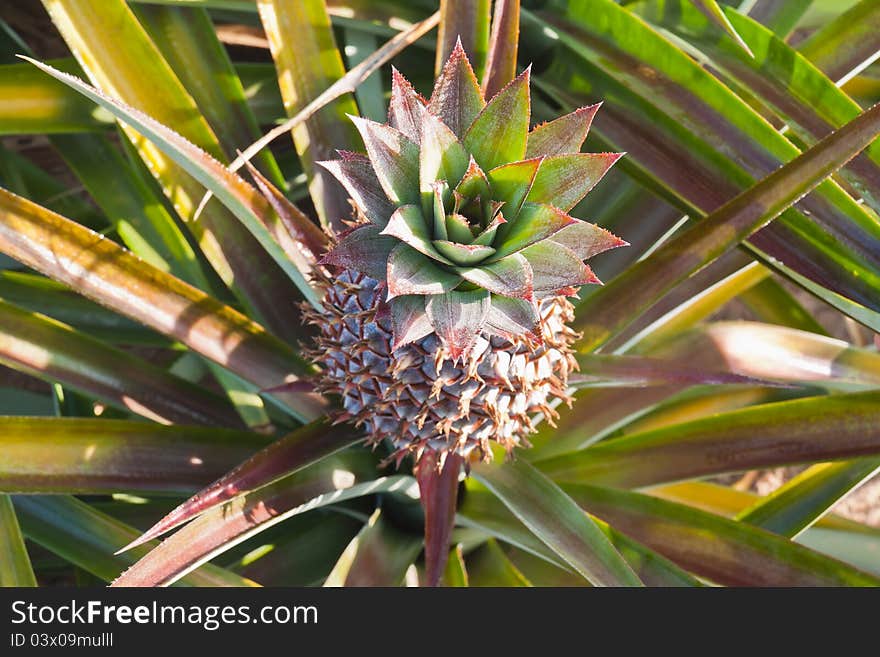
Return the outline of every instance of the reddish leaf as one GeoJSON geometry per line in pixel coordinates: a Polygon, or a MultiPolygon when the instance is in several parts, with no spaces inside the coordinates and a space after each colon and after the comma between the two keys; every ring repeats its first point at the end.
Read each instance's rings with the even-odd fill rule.
{"type": "Polygon", "coordinates": [[[380,227],[384,227],[394,210],[394,205],[388,200],[378,179],[369,158],[361,154],[344,151],[339,151],[341,159],[336,160],[317,162],[330,172],[345,188],[351,199],[363,213],[368,220],[380,227]]]}
{"type": "Polygon", "coordinates": [[[617,237],[608,231],[593,224],[576,219],[575,222],[563,228],[553,235],[553,241],[568,247],[582,260],[586,260],[609,249],[630,245],[627,242],[617,237]]]}
{"type": "Polygon", "coordinates": [[[320,263],[353,269],[380,281],[385,280],[386,272],[386,264],[392,250],[399,242],[393,238],[382,234],[379,227],[371,225],[362,225],[345,232],[336,246],[324,256],[320,263]]]}
{"type": "Polygon", "coordinates": [[[412,295],[397,297],[390,301],[393,338],[392,350],[395,350],[404,345],[421,339],[434,331],[426,313],[424,296],[412,295]]]}
{"type": "Polygon", "coordinates": [[[465,292],[455,291],[430,297],[426,305],[427,312],[435,331],[448,349],[452,359],[457,361],[473,347],[479,332],[485,323],[490,305],[490,292],[483,290],[465,292]]]}
{"type": "Polygon", "coordinates": [[[465,146],[484,170],[488,170],[506,163],[522,160],[525,155],[530,115],[530,94],[529,89],[530,67],[526,70],[493,98],[480,113],[464,135],[463,141],[465,146]]]}
{"type": "Polygon", "coordinates": [[[529,132],[526,157],[552,156],[579,152],[581,147],[587,136],[593,119],[602,103],[582,107],[568,114],[538,126],[529,132]]]}
{"type": "Polygon", "coordinates": [[[491,307],[487,317],[486,326],[494,332],[507,337],[520,337],[524,335],[535,337],[540,336],[539,323],[539,315],[534,302],[518,299],[493,295],[491,302],[491,307]]]}
{"type": "Polygon", "coordinates": [[[419,202],[418,181],[419,146],[408,138],[401,132],[390,126],[356,116],[349,115],[361,134],[374,170],[387,197],[396,205],[419,202]]]}
{"type": "Polygon", "coordinates": [[[525,257],[519,254],[515,254],[497,262],[471,268],[462,268],[456,269],[466,280],[499,295],[527,300],[531,300],[533,292],[533,276],[531,267],[525,257]]]}
{"type": "Polygon", "coordinates": [[[497,0],[495,4],[489,48],[483,82],[483,89],[486,97],[491,98],[516,76],[517,50],[519,38],[520,0],[497,0]]]}
{"type": "Polygon", "coordinates": [[[578,287],[585,284],[595,284],[600,282],[590,268],[580,260],[574,252],[561,244],[546,240],[525,249],[522,253],[530,263],[533,271],[533,286],[536,299],[540,299],[558,294],[562,290],[569,287],[578,287]]]}
{"type": "Polygon", "coordinates": [[[546,157],[542,161],[527,198],[531,202],[551,204],[567,212],[577,204],[602,178],[610,168],[622,155],[621,153],[576,153],[546,157]]]}
{"type": "Polygon", "coordinates": [[[418,144],[420,140],[421,125],[426,111],[426,103],[409,82],[396,68],[392,67],[392,89],[388,115],[388,123],[402,133],[413,142],[418,144]]]}
{"type": "Polygon", "coordinates": [[[437,79],[428,106],[429,111],[439,118],[459,137],[463,136],[485,105],[479,85],[460,41],[459,40],[437,79]]]}
{"type": "Polygon", "coordinates": [[[419,483],[420,497],[425,516],[425,549],[426,583],[429,587],[438,586],[448,557],[451,532],[454,526],[460,474],[463,461],[462,457],[452,452],[445,458],[433,450],[426,450],[420,458],[416,468],[416,476],[419,483]]]}
{"type": "Polygon", "coordinates": [[[391,252],[387,259],[387,268],[388,300],[399,296],[441,294],[454,289],[462,280],[460,275],[454,274],[440,268],[429,259],[407,245],[398,242],[391,252]]]}

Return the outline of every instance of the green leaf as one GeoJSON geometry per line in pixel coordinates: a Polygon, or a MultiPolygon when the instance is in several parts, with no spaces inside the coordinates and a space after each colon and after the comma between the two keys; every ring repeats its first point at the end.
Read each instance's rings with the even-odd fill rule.
{"type": "Polygon", "coordinates": [[[369,159],[361,154],[344,152],[343,150],[341,159],[317,162],[331,173],[344,186],[350,197],[372,223],[380,227],[384,227],[395,208],[386,196],[369,159]]]}
{"type": "Polygon", "coordinates": [[[501,227],[498,248],[492,260],[499,260],[549,238],[569,225],[575,223],[575,219],[559,209],[549,204],[525,203],[516,218],[501,227]]]}
{"type": "MultiPolygon", "coordinates": [[[[244,146],[260,137],[260,128],[247,102],[242,84],[223,45],[218,38],[216,30],[206,9],[194,7],[154,6],[141,5],[133,7],[136,16],[197,105],[216,135],[226,154],[235,153],[244,146]]],[[[255,157],[257,167],[278,186],[285,187],[285,180],[271,151],[265,149],[255,157]]]]}
{"type": "Polygon", "coordinates": [[[65,325],[40,315],[30,313],[0,300],[0,324],[3,328],[0,338],[0,363],[51,382],[57,381],[123,409],[161,423],[192,423],[216,426],[241,427],[240,422],[230,407],[214,394],[151,364],[139,357],[84,335],[65,325]]]}
{"type": "Polygon", "coordinates": [[[790,480],[754,505],[737,514],[736,520],[761,527],[775,533],[794,538],[822,517],[836,503],[852,490],[868,479],[880,469],[880,458],[867,458],[850,461],[817,464],[790,480]]]}
{"type": "MultiPolygon", "coordinates": [[[[113,554],[118,546],[126,543],[138,535],[137,530],[71,496],[61,495],[14,496],[13,501],[25,535],[31,540],[86,571],[108,582],[113,581],[117,576],[156,546],[157,542],[122,555],[113,554]]],[[[255,582],[213,565],[206,564],[180,580],[180,585],[187,586],[212,587],[225,586],[249,587],[258,586],[255,582]]]]}
{"type": "Polygon", "coordinates": [[[535,302],[515,298],[493,295],[491,301],[491,306],[487,317],[486,324],[492,331],[512,338],[525,335],[535,336],[540,335],[539,315],[535,302]]]}
{"type": "Polygon", "coordinates": [[[510,560],[494,539],[489,539],[485,544],[467,556],[467,564],[469,579],[468,586],[477,587],[531,587],[532,585],[510,560]]]}
{"type": "MultiPolygon", "coordinates": [[[[491,187],[491,199],[498,201],[504,201],[502,211],[514,222],[524,202],[529,195],[543,162],[542,158],[534,158],[525,160],[503,164],[490,170],[486,175],[491,187]]],[[[556,205],[551,201],[545,201],[549,203],[556,205]]]]}
{"type": "MultiPolygon", "coordinates": [[[[263,28],[269,41],[278,76],[278,82],[288,117],[295,116],[326,89],[346,75],[341,55],[337,48],[324,0],[258,0],[257,5],[263,28]]],[[[337,149],[356,150],[359,143],[356,132],[345,116],[358,114],[357,106],[349,93],[335,99],[292,130],[293,140],[309,182],[311,195],[323,225],[340,229],[350,210],[344,191],[324,170],[316,167],[314,163],[331,158],[337,149]]]]}
{"type": "MultiPolygon", "coordinates": [[[[307,375],[309,367],[292,349],[240,313],[179,280],[151,267],[109,240],[64,218],[0,189],[0,251],[61,282],[75,287],[78,292],[118,312],[179,340],[195,351],[233,371],[262,388],[272,388],[294,380],[293,374],[307,375]],[[46,253],[44,244],[52,244],[52,253],[46,253]]],[[[321,413],[322,401],[308,394],[278,393],[278,397],[301,415],[314,417],[321,413]]]]}
{"type": "Polygon", "coordinates": [[[577,153],[544,157],[542,162],[526,199],[530,202],[550,204],[565,212],[571,210],[604,176],[610,168],[622,155],[618,153],[577,153]]]}
{"type": "Polygon", "coordinates": [[[135,166],[131,165],[106,138],[96,135],[59,135],[52,139],[53,144],[111,222],[125,245],[150,264],[181,278],[205,291],[210,291],[210,286],[193,250],[173,218],[135,166]]]}
{"type": "Polygon", "coordinates": [[[583,351],[595,350],[630,323],[661,295],[737,244],[783,211],[872,142],[880,132],[880,106],[866,112],[757,184],[730,201],[703,220],[669,240],[664,245],[595,292],[579,307],[576,327],[585,333],[579,348],[583,351]],[[628,290],[624,296],[619,290],[628,290]]]}
{"type": "Polygon", "coordinates": [[[533,293],[532,271],[527,259],[518,253],[499,261],[470,268],[458,268],[457,270],[464,279],[496,294],[531,301],[533,293]]]}
{"type": "Polygon", "coordinates": [[[575,288],[581,285],[599,283],[598,279],[589,267],[583,263],[577,255],[569,248],[552,240],[545,240],[530,246],[522,251],[522,255],[526,258],[532,268],[533,276],[533,288],[536,298],[540,299],[556,295],[570,288],[575,288]]]}
{"type": "MultiPolygon", "coordinates": [[[[19,63],[0,66],[0,109],[0,134],[48,134],[102,130],[112,123],[112,116],[102,109],[97,108],[86,99],[67,92],[66,88],[56,81],[45,77],[28,64],[19,63]]],[[[69,60],[58,61],[52,60],[52,64],[58,68],[70,72],[80,72],[76,63],[69,60]]]]}
{"type": "Polygon", "coordinates": [[[424,295],[441,294],[452,291],[462,280],[461,275],[453,273],[439,267],[431,260],[405,244],[398,243],[392,250],[387,262],[388,297],[393,298],[406,295],[424,295]]]}
{"type": "Polygon", "coordinates": [[[460,267],[464,267],[477,265],[496,252],[492,247],[475,244],[462,244],[445,240],[433,240],[432,244],[441,254],[460,267]]]}
{"type": "Polygon", "coordinates": [[[620,487],[640,487],[727,472],[738,472],[750,469],[854,457],[880,453],[879,409],[880,392],[868,392],[808,398],[763,405],[722,413],[597,444],[583,450],[538,461],[537,465],[545,474],[558,481],[620,487]]]}
{"type": "Polygon", "coordinates": [[[879,586],[880,579],[791,542],[772,533],[685,506],[635,493],[584,485],[568,485],[563,488],[581,505],[627,535],[668,558],[682,567],[712,581],[731,586],[879,586]]]}
{"type": "Polygon", "coordinates": [[[197,215],[198,200],[204,193],[203,184],[222,179],[226,191],[255,196],[254,202],[265,210],[268,206],[255,190],[241,187],[222,165],[230,154],[224,153],[215,134],[184,87],[124,0],[83,0],[74,7],[61,0],[46,0],[45,5],[54,23],[94,84],[106,94],[134,107],[182,136],[184,149],[197,160],[203,157],[198,149],[204,149],[216,162],[208,160],[214,174],[196,173],[160,147],[138,125],[125,125],[124,130],[147,167],[158,181],[180,217],[196,239],[201,250],[217,273],[255,317],[279,336],[292,342],[302,339],[301,325],[291,307],[277,302],[278,298],[314,298],[303,279],[267,234],[260,222],[252,219],[247,211],[236,216],[215,199],[197,215]],[[256,240],[248,233],[256,230],[256,240]]]}
{"type": "Polygon", "coordinates": [[[354,115],[349,116],[361,134],[374,170],[387,197],[397,206],[419,203],[419,182],[418,178],[420,153],[418,145],[410,140],[402,133],[387,125],[374,122],[354,115]]]}
{"type": "Polygon", "coordinates": [[[33,60],[29,60],[36,66],[55,77],[109,110],[122,121],[126,122],[153,142],[191,175],[211,191],[232,211],[294,283],[305,298],[317,305],[317,294],[306,279],[305,274],[295,266],[265,228],[265,224],[274,224],[273,213],[267,200],[237,175],[181,136],[138,110],[112,99],[81,81],[33,60]]]}
{"type": "Polygon", "coordinates": [[[757,0],[748,12],[749,16],[767,27],[782,38],[786,38],[794,29],[800,19],[811,7],[813,0],[757,0]]]}
{"type": "Polygon", "coordinates": [[[426,112],[422,118],[420,135],[419,184],[423,199],[433,197],[432,184],[436,181],[446,181],[451,188],[457,185],[469,167],[469,154],[450,128],[431,112],[426,112]]]}
{"type": "Polygon", "coordinates": [[[443,585],[447,587],[469,587],[469,578],[461,544],[454,547],[450,553],[444,573],[443,578],[443,585]]]}
{"type": "Polygon", "coordinates": [[[537,126],[528,134],[526,157],[531,158],[544,156],[548,157],[579,152],[587,136],[594,117],[600,106],[596,104],[579,108],[572,112],[537,126]]]}
{"type": "Polygon", "coordinates": [[[529,79],[530,69],[526,69],[524,73],[517,77],[506,87],[490,100],[467,130],[463,138],[464,145],[483,169],[488,170],[507,163],[521,160],[525,157],[526,143],[529,128],[530,106],[529,79]]]}
{"type": "Polygon", "coordinates": [[[421,211],[417,205],[404,205],[395,210],[381,234],[397,238],[424,255],[436,261],[449,265],[454,264],[449,260],[440,254],[433,245],[429,226],[421,211]]]}
{"type": "Polygon", "coordinates": [[[740,48],[750,56],[753,56],[752,51],[731,23],[727,16],[716,0],[689,0],[694,6],[710,20],[731,36],[740,48]]]}
{"type": "Polygon", "coordinates": [[[0,494],[0,587],[36,587],[37,583],[15,512],[10,497],[0,494]]]}
{"type": "Polygon", "coordinates": [[[870,0],[861,0],[826,24],[796,46],[801,54],[809,60],[839,86],[866,68],[878,58],[878,30],[880,30],[880,7],[870,0]]]}
{"type": "Polygon", "coordinates": [[[395,527],[382,516],[381,509],[377,509],[371,516],[368,522],[343,552],[324,584],[325,587],[391,587],[400,586],[403,581],[406,571],[412,564],[421,550],[421,539],[418,535],[405,533],[395,527]]]}
{"type": "Polygon", "coordinates": [[[265,445],[270,439],[259,434],[231,430],[180,425],[168,426],[124,420],[66,418],[26,418],[2,417],[0,423],[3,430],[0,440],[4,456],[0,471],[0,492],[109,494],[119,492],[170,494],[188,493],[215,479],[265,445]]]}
{"type": "MultiPolygon", "coordinates": [[[[641,582],[602,532],[584,512],[554,483],[521,459],[505,463],[479,464],[472,466],[472,476],[496,495],[520,521],[586,579],[597,585],[613,585],[640,586],[641,582]]],[[[504,455],[495,455],[502,459],[504,455]]]]}

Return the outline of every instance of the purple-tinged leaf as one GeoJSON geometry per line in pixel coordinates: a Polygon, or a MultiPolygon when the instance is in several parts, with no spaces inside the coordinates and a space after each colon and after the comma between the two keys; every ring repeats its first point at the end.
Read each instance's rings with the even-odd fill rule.
{"type": "Polygon", "coordinates": [[[546,157],[542,161],[527,198],[529,202],[551,204],[567,212],[577,204],[602,178],[610,168],[622,155],[621,153],[577,153],[546,157]]]}
{"type": "Polygon", "coordinates": [[[554,156],[579,152],[581,147],[587,136],[593,119],[602,103],[582,107],[568,114],[535,127],[528,135],[526,157],[554,156]]]}
{"type": "Polygon", "coordinates": [[[523,206],[515,220],[510,221],[501,229],[500,243],[493,259],[497,260],[522,250],[531,245],[547,239],[577,220],[559,209],[547,204],[536,204],[527,202],[523,206]]]}
{"type": "Polygon", "coordinates": [[[392,250],[399,242],[392,237],[387,236],[382,233],[379,227],[371,225],[361,225],[343,233],[337,245],[322,258],[319,264],[328,265],[333,265],[361,272],[379,281],[385,280],[387,261],[392,250]]]}
{"type": "Polygon", "coordinates": [[[621,532],[691,572],[719,584],[733,586],[774,586],[783,587],[806,586],[879,586],[880,579],[845,563],[819,553],[770,532],[691,507],[633,492],[575,484],[561,486],[582,508],[604,520],[621,532]]]}
{"type": "Polygon", "coordinates": [[[433,92],[428,104],[428,110],[441,120],[458,138],[463,136],[485,105],[480,87],[460,41],[456,45],[435,83],[433,92]]]}
{"type": "Polygon", "coordinates": [[[419,179],[420,189],[423,195],[431,192],[433,182],[444,179],[451,187],[457,185],[467,170],[470,157],[459,140],[449,127],[430,112],[426,112],[421,127],[421,133],[419,164],[419,179]]]}
{"type": "Polygon", "coordinates": [[[464,459],[457,454],[451,453],[445,458],[434,450],[425,450],[416,467],[416,476],[419,484],[420,498],[425,517],[425,554],[426,584],[430,587],[438,586],[448,557],[450,538],[455,521],[456,505],[458,495],[459,479],[464,459]]]}
{"type": "Polygon", "coordinates": [[[505,202],[504,209],[509,217],[516,217],[523,203],[529,195],[536,180],[536,175],[540,175],[540,170],[544,168],[540,157],[505,164],[490,170],[487,174],[492,190],[492,199],[505,202]]]}
{"type": "Polygon", "coordinates": [[[491,221],[482,232],[473,239],[471,243],[474,244],[490,245],[492,244],[499,229],[502,225],[508,223],[500,212],[493,217],[491,221]]]}
{"type": "Polygon", "coordinates": [[[332,426],[328,420],[322,419],[305,426],[272,443],[177,507],[134,541],[118,551],[123,552],[158,537],[176,527],[229,500],[278,480],[357,442],[361,439],[350,426],[339,424],[332,426]]]}
{"type": "Polygon", "coordinates": [[[576,219],[575,222],[565,227],[553,235],[553,241],[566,246],[570,249],[583,261],[605,251],[623,246],[630,246],[627,242],[617,237],[608,231],[594,224],[576,219]]]}
{"type": "Polygon", "coordinates": [[[520,0],[497,0],[495,4],[486,67],[483,77],[483,90],[486,98],[490,98],[495,95],[515,77],[516,71],[520,16],[520,0]]]}
{"type": "Polygon", "coordinates": [[[531,267],[525,257],[520,254],[515,254],[499,261],[481,266],[470,268],[462,268],[456,269],[464,279],[495,294],[531,301],[533,290],[533,276],[531,267]]]}
{"type": "Polygon", "coordinates": [[[432,260],[405,244],[398,243],[387,258],[387,273],[388,299],[408,295],[426,295],[441,294],[455,288],[461,282],[462,277],[439,267],[432,260]]]}
{"type": "Polygon", "coordinates": [[[517,338],[526,335],[536,338],[540,336],[539,314],[535,302],[503,296],[492,295],[491,306],[486,323],[486,329],[508,338],[517,338]]]}
{"type": "Polygon", "coordinates": [[[439,252],[448,258],[457,265],[462,266],[474,265],[483,261],[487,258],[495,253],[495,249],[488,246],[469,244],[462,244],[445,240],[433,240],[433,244],[439,252]]]}
{"type": "Polygon", "coordinates": [[[438,34],[435,63],[435,77],[441,75],[444,64],[456,48],[462,47],[466,55],[473,64],[478,74],[482,72],[485,62],[489,38],[491,0],[444,0],[440,4],[438,34]]]}
{"type": "Polygon", "coordinates": [[[430,297],[426,305],[427,312],[435,331],[449,351],[452,359],[456,361],[468,353],[473,346],[480,331],[485,323],[490,305],[490,292],[483,290],[476,291],[454,291],[430,297]]]}
{"type": "Polygon", "coordinates": [[[507,163],[522,160],[525,155],[530,116],[530,94],[529,87],[530,67],[489,101],[468,129],[463,139],[464,145],[483,169],[488,170],[507,163]]]}
{"type": "Polygon", "coordinates": [[[392,66],[392,90],[388,113],[388,123],[416,144],[420,143],[422,121],[427,110],[425,101],[414,89],[410,83],[396,68],[392,66]]]}
{"type": "Polygon", "coordinates": [[[407,344],[421,339],[433,332],[433,328],[427,315],[425,307],[425,297],[417,295],[395,297],[390,302],[393,339],[392,350],[395,350],[407,344]]]}
{"type": "Polygon", "coordinates": [[[272,207],[280,221],[276,223],[269,214],[265,215],[264,224],[291,260],[297,262],[297,267],[303,271],[309,271],[316,261],[318,256],[325,251],[329,240],[327,235],[304,213],[279,190],[254,166],[250,162],[246,162],[246,166],[257,187],[272,207]]]}
{"type": "Polygon", "coordinates": [[[396,206],[419,202],[418,174],[419,158],[419,146],[395,128],[353,115],[348,115],[359,130],[375,173],[388,199],[396,206]]]}
{"type": "Polygon", "coordinates": [[[599,284],[599,280],[588,266],[582,262],[572,250],[561,244],[548,240],[544,240],[525,249],[522,253],[529,262],[533,271],[533,286],[536,299],[540,299],[558,294],[568,288],[574,288],[587,284],[599,284]]]}
{"type": "Polygon", "coordinates": [[[405,205],[397,209],[392,215],[387,225],[380,234],[395,237],[404,242],[421,253],[434,260],[447,264],[453,264],[438,252],[431,243],[432,237],[422,213],[417,205],[405,205]]]}
{"type": "Polygon", "coordinates": [[[330,172],[345,188],[351,199],[370,222],[381,227],[385,226],[395,207],[388,199],[368,157],[361,154],[344,151],[339,151],[341,159],[336,160],[317,162],[330,172]]]}

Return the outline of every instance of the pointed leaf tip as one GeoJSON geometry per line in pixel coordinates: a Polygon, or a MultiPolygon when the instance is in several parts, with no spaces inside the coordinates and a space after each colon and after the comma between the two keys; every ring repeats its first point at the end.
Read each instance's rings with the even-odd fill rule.
{"type": "Polygon", "coordinates": [[[592,122],[602,103],[596,104],[579,108],[570,113],[536,127],[529,133],[528,138],[526,157],[549,156],[560,155],[579,152],[589,132],[592,122]]]}

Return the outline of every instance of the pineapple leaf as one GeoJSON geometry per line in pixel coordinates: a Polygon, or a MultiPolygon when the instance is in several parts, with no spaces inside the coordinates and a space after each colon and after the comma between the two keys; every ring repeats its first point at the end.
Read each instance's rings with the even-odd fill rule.
{"type": "Polygon", "coordinates": [[[484,326],[491,302],[490,293],[484,289],[474,291],[453,291],[428,297],[426,309],[434,330],[449,350],[451,359],[456,361],[468,353],[473,346],[480,331],[484,326]]]}
{"type": "Polygon", "coordinates": [[[494,463],[477,463],[472,468],[472,476],[498,497],[511,512],[543,542],[592,584],[603,586],[641,586],[642,583],[602,531],[586,513],[556,484],[525,461],[520,459],[504,462],[503,455],[498,455],[494,463]]]}
{"type": "Polygon", "coordinates": [[[398,296],[390,301],[392,330],[394,341],[391,348],[395,350],[407,344],[420,340],[433,332],[433,328],[427,315],[425,307],[425,297],[420,295],[398,296]]]}
{"type": "Polygon", "coordinates": [[[469,127],[485,105],[479,85],[460,41],[458,41],[435,83],[433,92],[428,104],[428,110],[442,121],[457,137],[462,138],[469,127]]]}
{"type": "Polygon", "coordinates": [[[514,78],[516,74],[520,19],[520,0],[499,0],[495,2],[491,28],[490,39],[485,72],[483,76],[483,90],[485,97],[491,98],[495,95],[514,78]]]}
{"type": "Polygon", "coordinates": [[[459,478],[465,458],[457,454],[440,454],[434,450],[427,450],[419,461],[415,472],[419,486],[420,500],[425,519],[424,543],[426,582],[427,586],[433,587],[438,586],[448,557],[451,533],[455,522],[459,484],[459,478]]]}
{"type": "Polygon", "coordinates": [[[544,240],[525,249],[521,252],[531,266],[533,273],[533,287],[536,298],[540,299],[558,293],[562,290],[588,284],[596,284],[600,282],[588,265],[584,264],[576,254],[569,248],[552,240],[544,240]]]}
{"type": "Polygon", "coordinates": [[[553,241],[569,248],[582,260],[587,260],[598,254],[614,248],[628,245],[628,243],[602,228],[591,223],[579,220],[564,227],[553,235],[553,241]]]}
{"type": "Polygon", "coordinates": [[[491,198],[491,189],[488,179],[486,175],[473,158],[473,156],[469,156],[469,162],[467,170],[455,188],[455,190],[462,198],[471,199],[478,197],[485,199],[491,198]]]}
{"type": "Polygon", "coordinates": [[[419,203],[419,146],[395,128],[353,115],[348,115],[359,130],[375,173],[388,199],[396,206],[419,203]]]}
{"type": "Polygon", "coordinates": [[[494,243],[495,237],[499,229],[503,224],[507,223],[502,214],[498,212],[484,230],[477,235],[471,242],[472,244],[487,245],[494,243]]]}
{"type": "Polygon", "coordinates": [[[343,234],[338,243],[321,259],[321,264],[330,264],[345,268],[350,268],[363,273],[377,280],[384,280],[386,275],[387,263],[390,254],[399,242],[391,237],[383,235],[379,227],[371,225],[358,226],[343,234]]]}
{"type": "Polygon", "coordinates": [[[490,170],[487,175],[492,191],[492,198],[505,203],[504,210],[510,217],[516,217],[523,203],[529,195],[540,169],[543,168],[542,158],[533,158],[526,160],[507,163],[490,170]]]}
{"type": "Polygon", "coordinates": [[[461,276],[442,269],[430,259],[414,249],[405,244],[397,243],[387,258],[387,275],[388,295],[389,299],[400,296],[409,295],[433,295],[451,291],[462,281],[461,276]]]}
{"type": "Polygon", "coordinates": [[[536,337],[540,336],[540,327],[539,323],[540,317],[534,302],[508,296],[492,295],[492,303],[486,322],[488,328],[492,331],[505,337],[526,336],[536,337]]]}
{"type": "Polygon", "coordinates": [[[335,160],[316,162],[328,170],[345,188],[351,199],[368,220],[377,226],[384,228],[395,207],[388,199],[369,159],[362,154],[345,151],[340,151],[340,159],[335,160]]]}
{"type": "Polygon", "coordinates": [[[350,427],[343,425],[330,425],[329,420],[323,419],[311,423],[266,446],[245,460],[240,461],[234,468],[220,471],[218,478],[166,515],[138,538],[119,550],[123,552],[156,538],[206,512],[242,494],[259,488],[292,474],[361,440],[350,427]]]}
{"type": "Polygon", "coordinates": [[[611,167],[623,154],[617,153],[578,153],[546,157],[542,160],[526,200],[530,202],[551,204],[566,212],[570,211],[598,183],[611,167]]]}
{"type": "Polygon", "coordinates": [[[598,103],[593,105],[582,107],[570,113],[536,127],[529,133],[526,154],[526,158],[548,157],[579,152],[586,138],[593,120],[602,103],[598,103]]]}
{"type": "Polygon", "coordinates": [[[499,261],[484,265],[470,268],[463,267],[456,270],[464,279],[489,291],[498,295],[531,301],[533,292],[532,269],[525,257],[520,254],[514,254],[499,261]]]}
{"type": "Polygon", "coordinates": [[[3,417],[0,421],[2,432],[0,440],[4,456],[0,469],[0,489],[30,494],[59,493],[108,494],[118,492],[180,495],[190,493],[266,445],[270,438],[256,433],[212,427],[199,427],[183,425],[169,426],[139,421],[83,418],[3,417]]]}
{"type": "Polygon", "coordinates": [[[44,316],[28,312],[0,300],[0,325],[4,326],[0,338],[0,363],[52,382],[58,381],[80,392],[91,395],[120,409],[131,411],[156,422],[235,427],[243,426],[235,413],[223,400],[204,388],[191,383],[133,354],[83,334],[68,326],[44,316]]]}
{"type": "MultiPolygon", "coordinates": [[[[463,244],[446,240],[434,240],[432,243],[437,249],[442,254],[458,266],[476,265],[495,253],[495,249],[488,246],[473,244],[463,244]]],[[[472,234],[468,237],[472,240],[472,234]]]]}
{"type": "Polygon", "coordinates": [[[728,34],[739,47],[750,57],[754,57],[752,51],[731,23],[721,6],[718,4],[717,0],[688,0],[716,26],[728,34]]]}
{"type": "Polygon", "coordinates": [[[381,234],[394,237],[402,241],[416,250],[432,259],[445,264],[453,264],[448,259],[438,253],[437,249],[432,245],[430,231],[419,207],[415,205],[405,205],[395,210],[381,234]]]}
{"type": "Polygon", "coordinates": [[[576,220],[564,212],[548,204],[539,204],[526,202],[522,207],[517,217],[504,225],[500,231],[500,243],[493,260],[498,260],[520,251],[533,244],[538,243],[549,238],[567,226],[573,224],[576,220]]]}
{"type": "Polygon", "coordinates": [[[595,445],[586,450],[557,456],[536,462],[536,466],[556,481],[576,483],[588,481],[597,485],[633,488],[690,478],[785,465],[841,459],[880,453],[878,392],[865,392],[798,399],[731,411],[626,436],[612,442],[595,445]]]}
{"type": "Polygon", "coordinates": [[[425,101],[420,97],[409,82],[396,68],[392,67],[392,88],[388,114],[388,122],[390,126],[398,130],[414,143],[419,144],[421,136],[421,126],[427,109],[425,101]]]}
{"type": "Polygon", "coordinates": [[[447,220],[444,199],[449,193],[449,185],[444,181],[437,181],[432,184],[433,198],[433,219],[434,237],[438,239],[448,239],[447,220]]]}
{"type": "Polygon", "coordinates": [[[450,187],[456,186],[468,169],[469,156],[464,147],[450,128],[430,112],[426,112],[421,125],[420,140],[419,172],[420,188],[423,198],[428,198],[432,191],[432,184],[439,180],[445,180],[450,187]]]}
{"type": "Polygon", "coordinates": [[[0,587],[36,587],[37,583],[31,563],[11,500],[8,495],[0,494],[0,556],[0,587]]]}
{"type": "MultiPolygon", "coordinates": [[[[20,495],[12,498],[24,534],[28,539],[107,582],[111,581],[156,546],[157,542],[124,555],[113,555],[116,547],[133,539],[140,532],[115,518],[72,496],[62,495],[20,495]]],[[[205,564],[181,579],[180,584],[191,586],[215,587],[222,586],[253,587],[259,584],[230,571],[211,564],[205,564]]]]}
{"type": "Polygon", "coordinates": [[[530,115],[530,101],[529,82],[530,68],[526,70],[489,101],[466,131],[463,140],[464,145],[483,169],[488,170],[507,163],[522,160],[525,154],[530,115]]]}
{"type": "Polygon", "coordinates": [[[690,507],[636,493],[579,484],[562,486],[564,490],[586,509],[632,538],[698,575],[721,584],[736,586],[879,586],[880,579],[855,568],[766,531],[690,507]]]}
{"type": "Polygon", "coordinates": [[[449,240],[461,244],[470,244],[474,238],[468,221],[463,215],[453,213],[446,216],[444,226],[449,240]]]}

